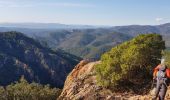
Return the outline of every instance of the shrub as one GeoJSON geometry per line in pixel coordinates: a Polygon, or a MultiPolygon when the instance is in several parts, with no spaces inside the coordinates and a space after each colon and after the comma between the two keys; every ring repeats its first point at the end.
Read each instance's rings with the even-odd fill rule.
{"type": "Polygon", "coordinates": [[[43,85],[36,83],[34,83],[34,82],[30,84],[22,77],[18,82],[10,84],[11,85],[6,86],[5,90],[4,87],[0,87],[0,100],[56,100],[56,98],[60,95],[61,91],[60,89],[52,88],[51,89],[49,85],[47,85],[43,86],[43,85]]]}
{"type": "Polygon", "coordinates": [[[165,59],[165,63],[169,69],[170,67],[170,50],[165,50],[163,53],[163,55],[165,59]]]}
{"type": "Polygon", "coordinates": [[[162,40],[162,36],[157,34],[142,34],[144,35],[140,35],[133,39],[117,46],[113,48],[108,52],[102,55],[101,60],[101,64],[97,65],[96,68],[97,78],[99,85],[101,85],[105,87],[113,87],[111,88],[116,89],[119,87],[123,87],[121,86],[125,85],[130,88],[132,84],[132,86],[138,85],[137,86],[139,87],[143,85],[141,84],[146,84],[150,81],[147,80],[151,80],[153,67],[155,67],[160,61],[159,59],[162,57],[161,52],[161,51],[165,49],[165,42],[162,40]]]}

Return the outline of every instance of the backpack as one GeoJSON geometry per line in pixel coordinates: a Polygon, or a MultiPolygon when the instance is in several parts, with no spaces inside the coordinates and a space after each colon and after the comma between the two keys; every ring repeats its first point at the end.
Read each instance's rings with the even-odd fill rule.
{"type": "Polygon", "coordinates": [[[168,67],[166,70],[166,75],[169,80],[170,78],[170,69],[168,67]]]}
{"type": "Polygon", "coordinates": [[[166,84],[168,79],[166,74],[166,70],[167,68],[166,67],[162,68],[163,67],[159,68],[159,71],[157,73],[157,78],[160,84],[166,83],[164,84],[166,84]]]}

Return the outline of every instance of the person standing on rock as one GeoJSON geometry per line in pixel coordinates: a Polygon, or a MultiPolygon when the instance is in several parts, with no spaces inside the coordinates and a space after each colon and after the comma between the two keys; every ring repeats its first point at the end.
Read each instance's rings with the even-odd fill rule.
{"type": "Polygon", "coordinates": [[[154,69],[153,78],[155,81],[156,79],[156,88],[154,98],[153,96],[152,100],[156,100],[158,96],[159,98],[159,100],[164,100],[167,90],[167,87],[169,83],[168,81],[170,78],[170,69],[167,68],[165,64],[165,59],[163,59],[161,60],[161,64],[160,64],[154,69]]]}

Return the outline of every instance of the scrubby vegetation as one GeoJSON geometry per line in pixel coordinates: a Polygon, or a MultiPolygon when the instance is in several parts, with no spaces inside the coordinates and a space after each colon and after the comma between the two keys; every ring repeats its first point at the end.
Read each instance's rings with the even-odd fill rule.
{"type": "Polygon", "coordinates": [[[47,85],[43,86],[43,85],[36,83],[32,82],[34,83],[29,84],[24,78],[25,77],[21,77],[21,78],[18,82],[14,83],[11,84],[5,87],[0,86],[0,100],[56,100],[56,98],[60,95],[61,91],[60,89],[52,88],[51,89],[49,85],[47,85]]]}
{"type": "Polygon", "coordinates": [[[165,59],[165,63],[169,69],[170,67],[170,50],[168,49],[166,49],[163,53],[163,55],[165,59]]]}
{"type": "Polygon", "coordinates": [[[99,85],[106,87],[112,88],[114,90],[120,89],[124,89],[128,90],[130,89],[134,90],[136,85],[138,87],[137,89],[143,88],[143,85],[145,88],[147,83],[148,84],[152,79],[151,80],[152,75],[153,67],[160,63],[160,60],[162,56],[161,52],[165,49],[165,43],[162,39],[162,36],[157,34],[146,34],[144,35],[140,35],[133,39],[124,43],[113,48],[108,52],[102,55],[101,60],[101,64],[97,65],[96,68],[97,78],[99,85]]]}

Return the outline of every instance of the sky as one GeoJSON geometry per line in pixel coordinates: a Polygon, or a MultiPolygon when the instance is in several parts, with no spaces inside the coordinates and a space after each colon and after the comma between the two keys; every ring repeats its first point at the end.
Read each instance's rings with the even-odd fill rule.
{"type": "Polygon", "coordinates": [[[111,26],[124,25],[130,25],[134,24],[145,25],[153,25],[166,23],[170,22],[170,0],[0,0],[0,23],[9,22],[16,22],[21,23],[25,22],[42,23],[55,23],[68,24],[89,25],[107,25],[111,26]]]}

